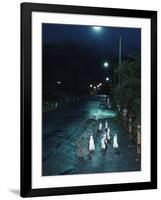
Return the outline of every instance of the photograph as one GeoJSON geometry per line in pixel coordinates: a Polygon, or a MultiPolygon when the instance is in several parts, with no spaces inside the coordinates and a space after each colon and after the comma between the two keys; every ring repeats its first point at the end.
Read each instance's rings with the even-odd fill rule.
{"type": "Polygon", "coordinates": [[[156,11],[99,7],[28,3],[21,3],[21,10],[21,197],[92,193],[152,189],[157,189],[157,15],[156,11]]]}
{"type": "Polygon", "coordinates": [[[41,23],[42,45],[42,176],[72,175],[87,174],[127,172],[134,172],[142,170],[141,161],[142,144],[141,139],[141,65],[141,28],[103,26],[47,23],[41,23]]]}

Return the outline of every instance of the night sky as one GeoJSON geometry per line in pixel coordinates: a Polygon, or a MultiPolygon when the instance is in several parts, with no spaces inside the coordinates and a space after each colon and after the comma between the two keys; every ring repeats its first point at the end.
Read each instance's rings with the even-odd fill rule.
{"type": "Polygon", "coordinates": [[[121,34],[122,40],[122,54],[123,60],[127,58],[129,54],[134,53],[140,54],[141,48],[141,30],[134,28],[101,27],[99,31],[95,30],[93,26],[75,25],[49,24],[43,24],[42,27],[43,58],[43,87],[45,91],[57,90],[56,82],[59,81],[63,82],[61,90],[77,92],[88,91],[88,87],[90,83],[99,82],[99,81],[103,82],[107,76],[113,79],[113,75],[112,77],[114,67],[118,66],[118,57],[119,37],[121,34]],[[103,69],[103,62],[108,61],[109,65],[108,69],[103,69]]]}

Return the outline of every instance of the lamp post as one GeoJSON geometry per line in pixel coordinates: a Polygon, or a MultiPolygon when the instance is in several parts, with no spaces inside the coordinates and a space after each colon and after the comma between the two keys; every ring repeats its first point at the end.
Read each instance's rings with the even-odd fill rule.
{"type": "MultiPolygon", "coordinates": [[[[119,40],[119,64],[118,69],[120,68],[122,61],[122,38],[120,35],[119,40]]],[[[118,85],[120,85],[121,81],[120,72],[118,71],[118,85]]]]}

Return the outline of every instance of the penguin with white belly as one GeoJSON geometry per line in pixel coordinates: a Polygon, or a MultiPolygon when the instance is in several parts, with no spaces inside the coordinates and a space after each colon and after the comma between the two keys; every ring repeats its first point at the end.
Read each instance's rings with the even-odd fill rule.
{"type": "Polygon", "coordinates": [[[101,139],[101,148],[102,150],[106,150],[106,146],[105,139],[103,136],[101,139]]]}
{"type": "Polygon", "coordinates": [[[95,146],[93,136],[91,134],[89,141],[89,152],[94,152],[95,150],[95,146]]]}
{"type": "Polygon", "coordinates": [[[116,151],[117,150],[119,146],[118,145],[118,141],[117,134],[114,134],[113,139],[113,147],[116,151]]]}
{"type": "Polygon", "coordinates": [[[111,138],[110,133],[110,128],[108,128],[107,133],[107,138],[109,142],[111,138]]]}
{"type": "Polygon", "coordinates": [[[102,131],[103,126],[101,121],[99,124],[98,130],[101,131],[102,131]]]}
{"type": "Polygon", "coordinates": [[[108,129],[108,123],[106,119],[105,124],[105,129],[108,129]]]}

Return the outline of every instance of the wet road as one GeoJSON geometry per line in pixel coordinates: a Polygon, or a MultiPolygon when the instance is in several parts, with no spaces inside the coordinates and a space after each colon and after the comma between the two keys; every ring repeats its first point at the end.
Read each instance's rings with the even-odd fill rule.
{"type": "Polygon", "coordinates": [[[43,114],[43,141],[42,176],[56,175],[75,174],[93,173],[114,172],[132,171],[136,171],[140,170],[140,161],[136,162],[137,155],[135,146],[128,147],[129,142],[128,139],[127,134],[121,126],[117,123],[116,116],[116,112],[109,110],[103,110],[99,107],[101,102],[103,102],[105,96],[97,96],[93,97],[83,97],[78,100],[73,101],[73,103],[63,108],[58,108],[57,110],[45,112],[43,114]],[[111,132],[112,137],[114,133],[118,133],[118,137],[119,151],[115,152],[113,148],[112,143],[108,145],[107,150],[103,151],[101,149],[101,141],[102,131],[98,132],[97,133],[94,139],[96,148],[94,153],[92,155],[85,157],[79,157],[76,153],[76,140],[81,136],[85,129],[84,124],[88,119],[93,119],[98,122],[101,121],[103,124],[103,130],[104,128],[105,122],[107,119],[111,132]]]}

